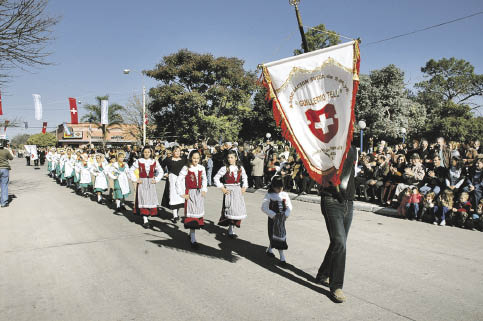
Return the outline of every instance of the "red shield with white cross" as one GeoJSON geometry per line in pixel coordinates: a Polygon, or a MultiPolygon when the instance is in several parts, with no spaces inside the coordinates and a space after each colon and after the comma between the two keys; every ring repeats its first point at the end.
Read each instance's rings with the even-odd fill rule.
{"type": "Polygon", "coordinates": [[[321,141],[325,143],[328,143],[334,138],[338,131],[338,118],[336,118],[336,110],[333,104],[328,104],[319,110],[308,109],[305,113],[308,123],[308,125],[312,133],[321,141]]]}

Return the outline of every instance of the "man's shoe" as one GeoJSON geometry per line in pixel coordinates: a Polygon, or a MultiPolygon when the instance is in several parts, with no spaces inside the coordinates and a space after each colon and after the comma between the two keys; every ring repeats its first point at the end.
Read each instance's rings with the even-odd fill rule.
{"type": "Polygon", "coordinates": [[[337,303],[342,303],[346,301],[346,298],[341,289],[335,289],[333,292],[331,289],[330,295],[331,293],[331,298],[337,303]]]}
{"type": "Polygon", "coordinates": [[[321,275],[319,276],[320,275],[316,276],[315,281],[316,279],[316,283],[320,284],[327,287],[329,286],[329,278],[330,277],[321,275]]]}

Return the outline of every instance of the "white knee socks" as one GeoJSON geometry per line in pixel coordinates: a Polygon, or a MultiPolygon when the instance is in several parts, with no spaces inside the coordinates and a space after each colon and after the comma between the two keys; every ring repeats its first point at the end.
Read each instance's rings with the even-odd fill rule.
{"type": "Polygon", "coordinates": [[[173,216],[173,218],[177,218],[178,216],[178,209],[174,209],[172,210],[173,216]]]}
{"type": "Polygon", "coordinates": [[[99,203],[102,199],[102,198],[101,194],[98,194],[98,201],[99,203]]]}
{"type": "Polygon", "coordinates": [[[196,229],[190,229],[190,235],[191,243],[196,243],[195,230],[196,229]]]}
{"type": "Polygon", "coordinates": [[[148,223],[149,221],[148,222],[148,217],[147,216],[143,216],[143,223],[148,223]]]}
{"type": "Polygon", "coordinates": [[[121,204],[121,200],[117,199],[116,200],[116,207],[119,208],[120,208],[121,204]]]}
{"type": "Polygon", "coordinates": [[[284,262],[286,261],[283,250],[278,250],[279,252],[280,257],[280,261],[284,262]]]}

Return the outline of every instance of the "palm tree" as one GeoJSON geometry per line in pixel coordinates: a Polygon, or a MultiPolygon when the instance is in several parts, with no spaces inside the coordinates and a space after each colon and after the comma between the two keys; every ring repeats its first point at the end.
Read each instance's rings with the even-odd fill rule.
{"type": "Polygon", "coordinates": [[[98,103],[97,105],[92,104],[88,104],[82,107],[90,112],[81,118],[81,121],[96,124],[100,128],[102,128],[103,138],[103,147],[105,147],[107,134],[109,131],[109,127],[116,125],[123,124],[124,120],[121,113],[125,111],[124,107],[118,104],[113,104],[109,105],[108,110],[108,125],[101,125],[101,100],[108,100],[109,96],[108,95],[104,96],[96,96],[98,103]]]}

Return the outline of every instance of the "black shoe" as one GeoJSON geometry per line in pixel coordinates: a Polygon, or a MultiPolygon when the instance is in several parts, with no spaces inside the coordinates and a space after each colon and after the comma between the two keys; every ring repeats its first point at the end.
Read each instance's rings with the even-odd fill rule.
{"type": "Polygon", "coordinates": [[[2,208],[8,207],[10,205],[8,203],[4,205],[1,205],[2,208]]]}
{"type": "Polygon", "coordinates": [[[286,261],[280,261],[279,264],[281,267],[285,267],[289,265],[288,264],[286,261]]]}
{"type": "Polygon", "coordinates": [[[315,283],[328,287],[329,287],[329,278],[328,276],[318,275],[317,275],[315,279],[315,283]]]}
{"type": "Polygon", "coordinates": [[[192,243],[189,244],[191,244],[191,248],[196,250],[199,249],[199,244],[196,242],[192,243]]]}
{"type": "Polygon", "coordinates": [[[274,258],[275,257],[274,253],[266,251],[265,254],[266,256],[274,258]]]}
{"type": "Polygon", "coordinates": [[[143,228],[148,229],[152,228],[151,227],[149,222],[143,223],[143,228]]]}
{"type": "Polygon", "coordinates": [[[181,219],[179,217],[175,217],[171,219],[172,223],[176,223],[175,224],[181,219]]]}
{"type": "Polygon", "coordinates": [[[228,234],[228,237],[232,239],[237,239],[238,237],[238,235],[234,234],[228,234]]]}

